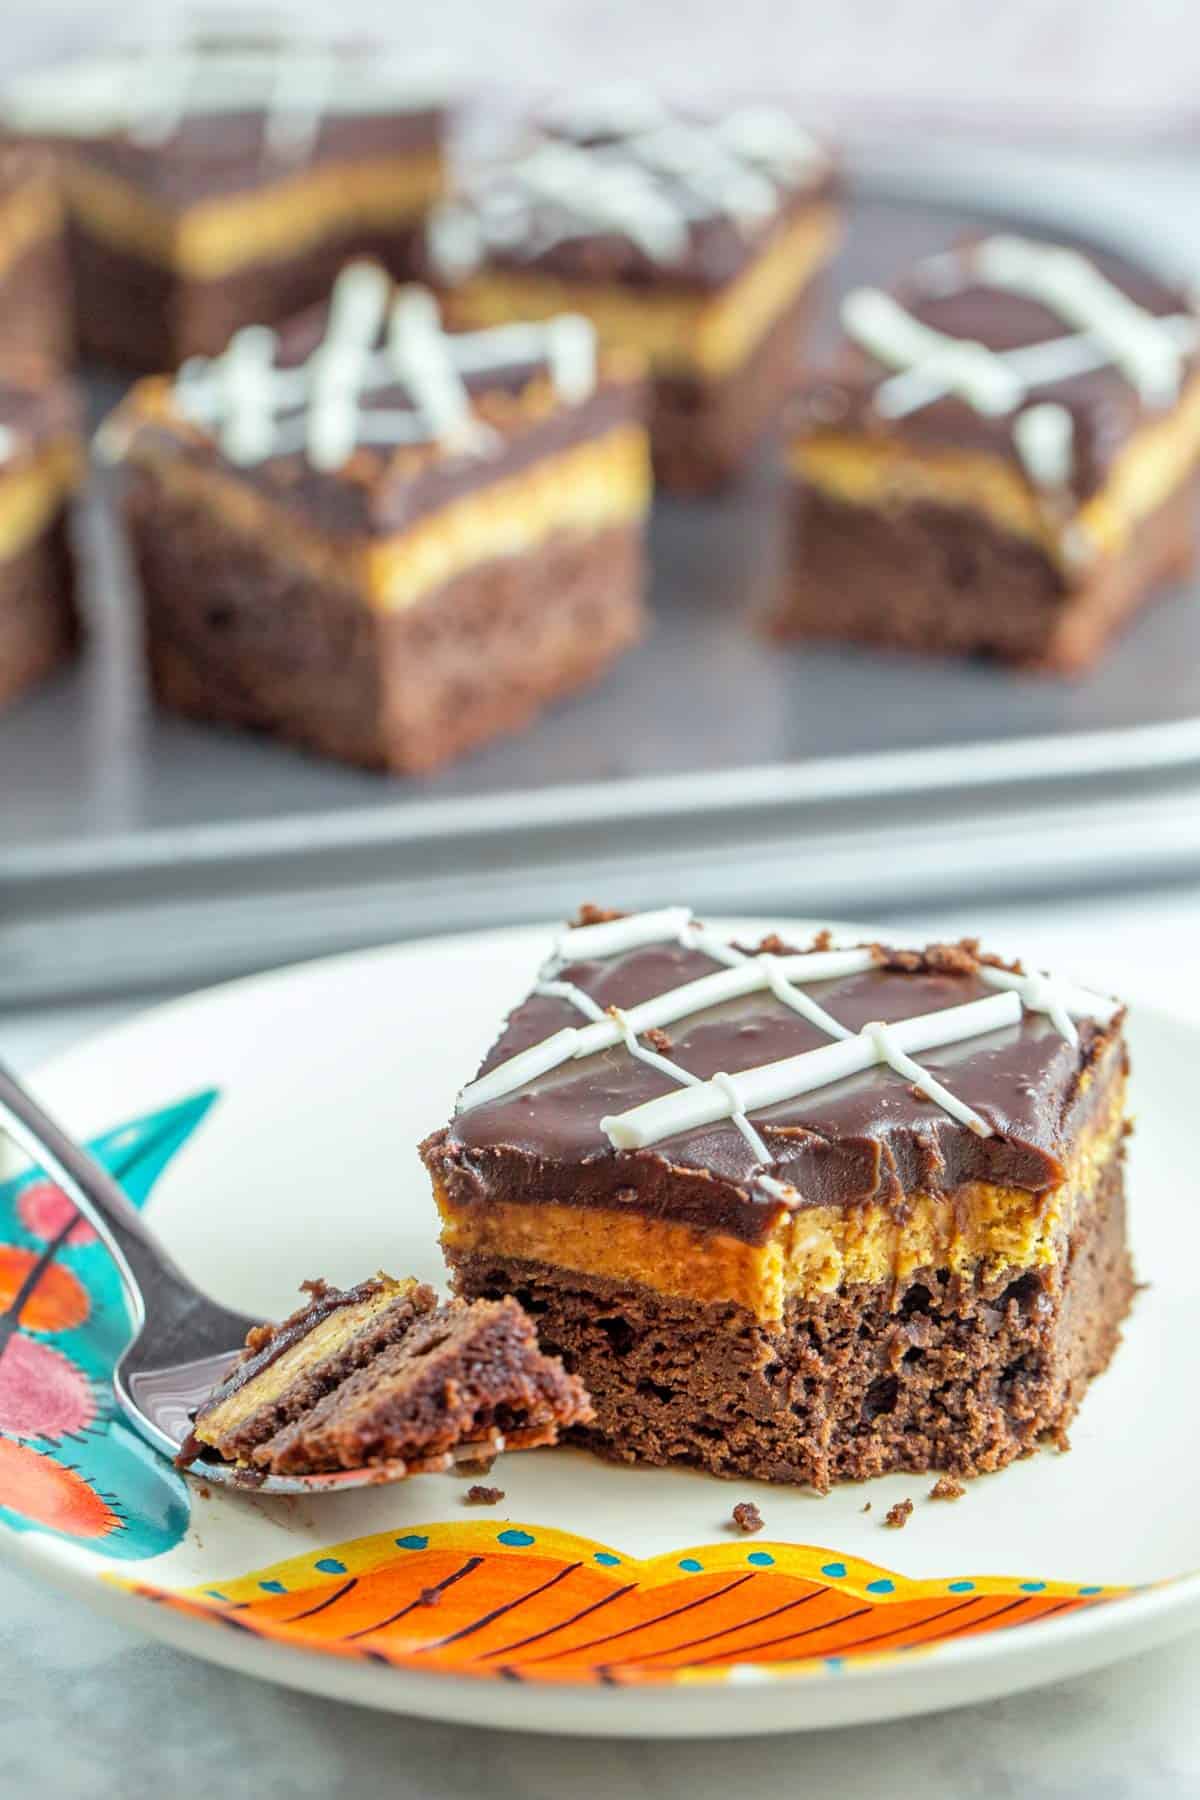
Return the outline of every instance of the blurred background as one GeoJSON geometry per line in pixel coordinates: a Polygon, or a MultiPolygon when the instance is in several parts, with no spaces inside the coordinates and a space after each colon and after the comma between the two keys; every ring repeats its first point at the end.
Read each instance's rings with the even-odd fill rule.
{"type": "MultiPolygon", "coordinates": [[[[629,681],[640,724],[632,739],[593,700],[427,783],[390,783],[263,749],[253,762],[219,738],[151,723],[130,657],[130,623],[111,599],[123,580],[111,543],[95,547],[93,598],[104,624],[70,690],[70,723],[39,703],[0,723],[0,1009],[37,1030],[39,1045],[74,1029],[81,1007],[124,1010],[138,998],[288,960],[416,933],[559,916],[585,898],[637,907],[684,897],[701,908],[971,924],[991,917],[1070,937],[1090,911],[1105,921],[1150,906],[1147,943],[1162,944],[1161,919],[1189,919],[1200,863],[1200,635],[1192,596],[1174,599],[1112,664],[1084,684],[1002,681],[990,673],[914,673],[888,690],[866,669],[852,720],[797,695],[789,664],[769,667],[709,611],[699,637],[680,605],[690,556],[722,560],[729,595],[740,604],[741,557],[768,558],[754,479],[702,521],[663,507],[657,520],[659,645],[692,644],[694,684],[712,715],[705,767],[690,767],[652,688],[629,681]],[[737,700],[740,679],[757,682],[751,706],[737,700]]],[[[715,3],[588,6],[546,0],[389,6],[296,0],[296,21],[445,53],[460,91],[488,108],[515,108],[572,84],[634,77],[682,100],[751,95],[785,100],[838,144],[853,201],[873,230],[891,207],[925,207],[948,240],[976,217],[1018,216],[1117,245],[1172,273],[1200,271],[1200,16],[1187,0],[1036,0],[1000,7],[937,0],[866,0],[834,7],[715,3]]],[[[172,7],[47,3],[7,7],[0,76],[159,28],[172,7]]]]}

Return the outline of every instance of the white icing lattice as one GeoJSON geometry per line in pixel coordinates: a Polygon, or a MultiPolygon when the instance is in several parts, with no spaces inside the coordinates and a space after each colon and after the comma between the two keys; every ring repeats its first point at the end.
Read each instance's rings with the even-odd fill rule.
{"type": "Polygon", "coordinates": [[[495,442],[494,435],[472,410],[468,379],[520,368],[545,366],[564,405],[580,404],[594,389],[596,378],[595,334],[589,322],[570,314],[542,323],[451,335],[442,329],[433,296],[419,287],[395,288],[377,265],[362,262],[345,268],[334,287],[325,336],[303,364],[278,366],[279,337],[266,327],[249,327],[236,334],[221,357],[191,359],[180,368],[174,387],[174,401],[185,419],[213,433],[231,461],[248,466],[278,455],[303,452],[315,468],[331,471],[343,466],[357,447],[439,443],[452,453],[482,454],[495,442]],[[372,397],[390,397],[387,405],[370,405],[372,397]]]}
{"type": "Polygon", "coordinates": [[[420,110],[442,103],[450,85],[445,58],[378,46],[362,53],[302,27],[292,12],[272,8],[257,22],[238,10],[183,17],[173,8],[161,4],[148,12],[145,32],[124,50],[27,74],[7,86],[0,98],[0,111],[7,126],[20,131],[85,136],[125,131],[136,141],[152,146],[168,142],[189,117],[261,112],[264,116],[264,150],[269,156],[293,163],[309,154],[324,117],[381,115],[420,110]]]}
{"type": "Polygon", "coordinates": [[[878,385],[873,406],[882,417],[899,419],[950,393],[987,416],[1014,413],[1014,445],[1031,480],[1037,488],[1064,489],[1071,478],[1074,428],[1068,408],[1052,403],[1025,407],[1030,390],[1104,367],[1118,367],[1148,404],[1167,405],[1177,397],[1186,356],[1200,344],[1200,321],[1192,314],[1153,315],[1128,297],[1080,252],[1010,235],[997,235],[965,250],[928,259],[917,272],[928,292],[945,298],[975,281],[1036,299],[1077,331],[1039,344],[1001,351],[933,329],[919,320],[882,289],[853,290],[842,303],[842,322],[847,332],[873,356],[899,371],[878,385]]]}
{"type": "Polygon", "coordinates": [[[685,253],[694,221],[725,217],[747,234],[774,215],[786,190],[816,180],[829,165],[825,150],[782,109],[745,106],[706,123],[673,114],[652,94],[634,84],[577,96],[549,116],[553,131],[485,175],[473,196],[437,209],[431,222],[428,245],[438,270],[446,279],[460,280],[482,261],[489,247],[537,256],[556,243],[612,232],[627,238],[653,262],[669,262],[685,253]]]}
{"type": "MultiPolygon", "coordinates": [[[[507,1060],[462,1090],[459,1113],[501,1098],[565,1064],[623,1043],[631,1054],[680,1083],[679,1089],[599,1122],[617,1149],[643,1148],[679,1132],[727,1120],[745,1136],[760,1166],[774,1160],[749,1117],[750,1111],[789,1100],[879,1065],[889,1066],[955,1119],[983,1137],[993,1134],[988,1123],[913,1059],[912,1052],[944,1046],[1019,1023],[1024,1010],[1044,1012],[1069,1043],[1077,1045],[1076,1016],[1111,1021],[1119,1003],[1044,974],[1023,975],[980,964],[978,976],[998,992],[981,1000],[851,1032],[794,983],[792,976],[814,982],[869,970],[878,965],[870,948],[847,947],[781,956],[772,953],[746,954],[698,925],[687,908],[670,908],[575,928],[562,934],[533,992],[571,1004],[590,1021],[585,1027],[566,1027],[507,1060]],[[638,1041],[641,1034],[764,989],[832,1036],[831,1044],[734,1074],[720,1072],[706,1082],[638,1041]],[[594,998],[559,974],[568,963],[617,955],[662,942],[700,950],[727,966],[626,1009],[602,1009],[594,998]]],[[[780,1198],[793,1194],[791,1187],[755,1170],[755,1182],[780,1198]]]]}

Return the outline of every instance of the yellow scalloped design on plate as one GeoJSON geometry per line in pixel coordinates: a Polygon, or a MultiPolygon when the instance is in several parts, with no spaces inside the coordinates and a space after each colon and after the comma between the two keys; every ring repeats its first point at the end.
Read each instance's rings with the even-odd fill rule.
{"type": "Polygon", "coordinates": [[[1004,1577],[956,1577],[919,1581],[826,1548],[742,1540],[699,1546],[646,1559],[552,1528],[494,1520],[424,1525],[356,1540],[202,1587],[178,1591],[120,1578],[119,1585],[148,1600],[272,1642],[409,1669],[523,1681],[630,1684],[825,1672],[1105,1605],[1129,1592],[1129,1588],[1004,1577]]]}

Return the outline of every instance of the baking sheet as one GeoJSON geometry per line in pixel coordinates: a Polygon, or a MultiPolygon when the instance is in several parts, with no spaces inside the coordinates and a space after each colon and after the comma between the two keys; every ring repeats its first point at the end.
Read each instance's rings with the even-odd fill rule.
{"type": "MultiPolygon", "coordinates": [[[[328,883],[341,895],[353,864],[374,884],[383,858],[399,929],[408,921],[397,890],[444,878],[476,889],[455,901],[454,923],[486,923],[511,870],[657,857],[703,843],[706,868],[740,852],[759,817],[765,843],[811,845],[852,828],[865,845],[927,815],[932,795],[945,816],[1020,811],[1032,861],[1054,868],[1054,808],[1113,802],[1115,782],[1181,795],[1200,770],[1200,589],[1179,588],[1143,617],[1097,673],[1079,683],[839,647],[778,646],[757,629],[779,579],[783,547],[778,474],[765,455],[740,488],[711,502],[660,501],[652,525],[654,631],[598,688],[554,709],[526,734],[491,747],[430,780],[397,780],[323,763],[269,741],[158,716],[148,705],[138,662],[133,595],[119,540],[101,496],[93,494],[81,532],[91,636],[82,662],[0,719],[0,969],[0,999],[48,985],[96,983],[112,975],[119,920],[142,919],[155,894],[164,905],[199,895],[215,869],[207,956],[220,965],[218,913],[253,895],[328,883]],[[109,922],[64,957],[59,926],[83,915],[109,922]]],[[[836,288],[885,275],[912,256],[936,249],[991,218],[934,201],[876,194],[856,204],[836,288]]],[[[358,942],[392,934],[363,907],[358,942]]],[[[546,909],[532,896],[504,901],[508,916],[546,909]]],[[[92,383],[96,411],[116,395],[114,383],[92,383]]],[[[114,962],[139,967],[135,943],[114,962]]]]}

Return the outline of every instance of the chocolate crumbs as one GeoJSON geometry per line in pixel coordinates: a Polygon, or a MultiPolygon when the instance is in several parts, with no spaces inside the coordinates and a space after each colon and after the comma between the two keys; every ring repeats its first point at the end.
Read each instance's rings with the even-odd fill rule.
{"type": "Polygon", "coordinates": [[[464,1504],[492,1506],[505,1499],[505,1491],[496,1487],[479,1484],[474,1484],[467,1489],[464,1498],[464,1504]]]}
{"type": "Polygon", "coordinates": [[[928,1498],[932,1500],[956,1500],[962,1497],[966,1492],[965,1485],[949,1475],[941,1475],[929,1493],[928,1498]]]}
{"type": "Polygon", "coordinates": [[[889,1508],[883,1522],[886,1527],[894,1529],[901,1529],[905,1527],[914,1509],[912,1499],[906,1498],[897,1502],[889,1508]]]}
{"type": "Polygon", "coordinates": [[[591,903],[582,903],[575,918],[569,922],[570,927],[577,928],[611,922],[627,916],[622,910],[602,907],[591,903]]]}
{"type": "Polygon", "coordinates": [[[732,1508],[732,1519],[737,1528],[744,1533],[753,1533],[762,1529],[764,1522],[757,1506],[751,1502],[740,1502],[732,1508]]]}

